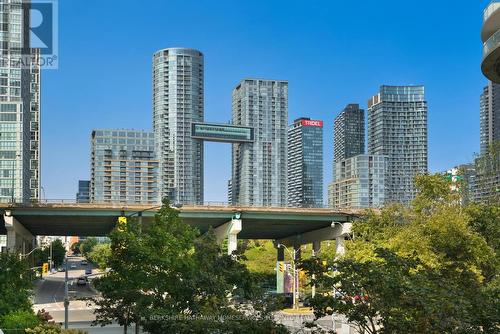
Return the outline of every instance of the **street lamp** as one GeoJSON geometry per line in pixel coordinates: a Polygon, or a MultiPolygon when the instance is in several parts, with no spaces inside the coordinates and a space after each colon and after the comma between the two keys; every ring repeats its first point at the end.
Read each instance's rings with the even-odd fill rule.
{"type": "Polygon", "coordinates": [[[277,244],[278,249],[279,248],[283,247],[291,256],[293,261],[292,263],[293,279],[293,309],[297,310],[298,308],[298,293],[299,287],[298,276],[298,272],[296,264],[297,256],[298,252],[300,252],[300,248],[298,249],[294,249],[294,251],[293,252],[288,249],[285,245],[280,243],[281,244],[277,244]]]}
{"type": "Polygon", "coordinates": [[[38,201],[43,203],[43,199],[47,200],[45,199],[47,199],[45,194],[45,190],[43,186],[40,186],[41,190],[42,190],[43,198],[42,198],[38,201]]]}
{"type": "Polygon", "coordinates": [[[32,254],[35,250],[40,249],[42,249],[42,246],[37,246],[28,253],[24,254],[21,254],[18,256],[22,257],[26,257],[32,254]]]}

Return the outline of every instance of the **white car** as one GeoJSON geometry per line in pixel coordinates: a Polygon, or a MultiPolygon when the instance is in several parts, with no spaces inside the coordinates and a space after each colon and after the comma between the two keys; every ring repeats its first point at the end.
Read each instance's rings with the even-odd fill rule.
{"type": "Polygon", "coordinates": [[[75,265],[74,263],[70,265],[70,269],[76,269],[77,268],[76,263],[75,265]]]}

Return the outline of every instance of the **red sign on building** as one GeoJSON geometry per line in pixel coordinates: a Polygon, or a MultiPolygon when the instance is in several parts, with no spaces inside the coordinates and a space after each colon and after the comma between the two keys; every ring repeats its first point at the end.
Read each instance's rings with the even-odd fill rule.
{"type": "Polygon", "coordinates": [[[317,120],[301,120],[302,127],[303,126],[308,126],[323,127],[323,121],[317,120]]]}

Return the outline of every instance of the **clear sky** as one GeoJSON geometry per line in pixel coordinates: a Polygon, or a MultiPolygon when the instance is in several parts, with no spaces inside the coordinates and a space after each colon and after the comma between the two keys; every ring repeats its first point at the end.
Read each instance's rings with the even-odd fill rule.
{"type": "MultiPolygon", "coordinates": [[[[480,36],[483,10],[489,0],[421,1],[378,0],[342,1],[209,0],[59,0],[59,70],[44,70],[42,80],[42,184],[48,199],[73,199],[77,190],[77,180],[90,178],[90,133],[93,128],[119,128],[152,129],[151,57],[160,48],[180,46],[199,49],[205,56],[205,121],[226,122],[231,118],[231,92],[238,81],[246,77],[289,80],[289,121],[302,116],[325,120],[324,136],[325,190],[332,177],[333,119],[347,103],[359,103],[366,108],[368,98],[376,93],[380,85],[425,84],[429,110],[429,166],[431,171],[441,171],[460,163],[471,161],[479,148],[479,96],[486,81],[480,70],[482,46],[480,36]]],[[[205,143],[205,201],[227,201],[227,182],[231,169],[229,144],[205,143]]]]}

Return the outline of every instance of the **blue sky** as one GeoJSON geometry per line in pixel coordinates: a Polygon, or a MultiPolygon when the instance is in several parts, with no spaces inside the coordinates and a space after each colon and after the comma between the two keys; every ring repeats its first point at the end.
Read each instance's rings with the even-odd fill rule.
{"type": "MultiPolygon", "coordinates": [[[[206,121],[225,122],[230,119],[231,92],[238,81],[246,77],[289,80],[289,121],[301,116],[324,120],[325,163],[325,185],[331,181],[333,119],[347,103],[360,103],[365,108],[369,97],[377,92],[380,85],[425,84],[429,110],[429,166],[431,171],[440,171],[471,160],[479,149],[479,96],[486,81],[480,70],[482,44],[479,37],[483,9],[489,1],[382,0],[336,1],[212,0],[149,0],[145,1],[59,0],[59,70],[44,70],[42,80],[42,184],[48,199],[73,199],[77,190],[77,180],[90,178],[90,133],[93,128],[125,128],[152,129],[151,84],[151,56],[157,49],[179,46],[199,49],[205,56],[205,117],[206,121]]],[[[205,143],[205,201],[225,201],[231,165],[229,144],[205,143]]]]}

